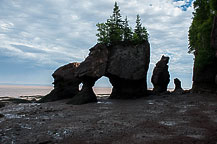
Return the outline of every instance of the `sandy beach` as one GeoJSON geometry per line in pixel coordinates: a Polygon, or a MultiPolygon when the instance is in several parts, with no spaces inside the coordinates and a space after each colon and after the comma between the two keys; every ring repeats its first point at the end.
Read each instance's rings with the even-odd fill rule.
{"type": "Polygon", "coordinates": [[[192,143],[207,144],[207,143],[216,144],[217,140],[217,99],[215,95],[209,94],[192,94],[179,95],[173,95],[151,96],[144,98],[132,100],[116,100],[106,99],[106,97],[98,97],[99,102],[76,106],[65,104],[68,100],[59,101],[40,104],[38,103],[31,103],[19,104],[7,103],[6,106],[0,109],[2,116],[0,119],[0,143],[9,144],[13,143],[16,144],[50,144],[54,143],[77,144],[124,144],[128,143],[149,144],[161,144],[176,143],[180,144],[184,143],[188,144],[192,143]]]}

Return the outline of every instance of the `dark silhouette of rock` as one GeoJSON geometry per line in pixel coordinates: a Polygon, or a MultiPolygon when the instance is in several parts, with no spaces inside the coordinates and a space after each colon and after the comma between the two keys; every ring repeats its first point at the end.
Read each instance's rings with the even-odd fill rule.
{"type": "Polygon", "coordinates": [[[177,78],[174,79],[175,88],[173,92],[171,93],[174,94],[184,94],[184,91],[181,86],[181,81],[177,78]]]}
{"type": "Polygon", "coordinates": [[[38,101],[39,102],[46,102],[59,100],[63,99],[70,98],[74,97],[79,91],[79,85],[81,82],[81,80],[75,76],[75,71],[79,65],[79,63],[70,63],[68,64],[63,66],[59,68],[54,72],[52,76],[53,76],[54,80],[53,85],[54,83],[54,89],[47,95],[38,101]]]}
{"type": "Polygon", "coordinates": [[[108,77],[113,87],[112,93],[110,98],[122,99],[139,97],[147,95],[147,86],[146,81],[147,73],[149,65],[150,57],[150,47],[148,42],[144,40],[144,44],[140,44],[120,43],[115,45],[109,46],[102,44],[96,44],[92,49],[91,47],[88,57],[79,65],[75,63],[64,66],[60,68],[53,74],[54,79],[54,90],[49,94],[40,100],[39,102],[43,102],[57,100],[65,98],[73,98],[67,103],[74,104],[83,104],[93,102],[97,102],[96,96],[92,88],[97,80],[103,76],[108,77]],[[81,91],[78,91],[78,86],[82,81],[83,85],[81,91]]]}
{"type": "Polygon", "coordinates": [[[208,92],[217,93],[217,83],[216,79],[217,75],[217,16],[214,17],[214,18],[212,30],[211,37],[211,47],[213,50],[213,54],[214,52],[215,57],[212,61],[201,68],[199,67],[194,66],[193,79],[193,84],[192,91],[195,92],[208,92]]]}
{"type": "MultiPolygon", "coordinates": [[[[211,37],[211,46],[214,48],[215,52],[215,56],[217,59],[217,14],[214,18],[213,27],[211,37]]],[[[215,83],[217,86],[217,74],[216,72],[215,83]]]]}
{"type": "Polygon", "coordinates": [[[153,83],[154,87],[153,91],[155,92],[153,93],[160,93],[165,92],[167,91],[167,87],[169,83],[170,79],[170,77],[168,69],[168,65],[167,65],[169,61],[169,57],[162,56],[160,61],[158,62],[157,62],[156,66],[153,71],[153,76],[152,74],[151,82],[153,83]]]}
{"type": "Polygon", "coordinates": [[[150,57],[150,47],[148,42],[144,42],[143,44],[136,44],[138,45],[132,44],[120,44],[109,47],[109,51],[108,66],[106,73],[106,75],[109,79],[113,87],[113,89],[110,98],[117,99],[135,98],[147,95],[147,85],[146,81],[147,73],[149,67],[150,57]]]}
{"type": "Polygon", "coordinates": [[[98,79],[104,75],[106,70],[108,58],[108,48],[103,44],[96,44],[92,49],[91,47],[90,52],[88,56],[80,65],[77,69],[76,72],[76,77],[80,78],[84,78],[88,77],[96,79],[98,79]]]}
{"type": "Polygon", "coordinates": [[[4,103],[0,102],[0,108],[4,107],[6,105],[4,103]]]}
{"type": "Polygon", "coordinates": [[[97,102],[97,99],[95,93],[94,93],[92,88],[97,80],[97,79],[101,78],[105,74],[108,58],[108,50],[106,46],[102,44],[96,44],[92,49],[91,47],[89,55],[80,65],[76,71],[76,77],[82,80],[83,85],[81,91],[71,100],[67,103],[76,104],[83,104],[93,102],[97,102]]]}
{"type": "Polygon", "coordinates": [[[215,51],[215,55],[217,59],[217,14],[214,18],[213,27],[212,28],[211,41],[211,45],[214,49],[215,51]]]}
{"type": "Polygon", "coordinates": [[[0,118],[3,118],[5,116],[2,114],[0,114],[0,118]]]}
{"type": "Polygon", "coordinates": [[[83,82],[83,85],[81,91],[74,97],[68,102],[68,104],[72,104],[77,105],[89,103],[93,102],[97,102],[97,99],[95,93],[93,91],[92,87],[94,86],[96,79],[92,79],[89,77],[90,78],[86,78],[83,82]]]}

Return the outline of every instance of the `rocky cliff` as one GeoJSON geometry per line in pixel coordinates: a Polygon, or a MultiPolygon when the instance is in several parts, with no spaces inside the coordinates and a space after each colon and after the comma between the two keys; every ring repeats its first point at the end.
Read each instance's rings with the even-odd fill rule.
{"type": "Polygon", "coordinates": [[[114,99],[119,99],[134,98],[144,96],[147,94],[147,85],[146,81],[147,73],[149,67],[150,57],[150,44],[146,41],[140,44],[120,43],[115,45],[107,46],[102,44],[98,44],[91,48],[88,56],[79,66],[68,69],[71,66],[67,65],[62,67],[53,74],[54,79],[54,90],[41,101],[51,101],[64,98],[72,98],[68,103],[75,104],[82,104],[97,101],[96,96],[93,91],[92,88],[97,80],[103,76],[108,77],[113,87],[112,93],[110,97],[114,99]],[[82,82],[83,84],[82,89],[78,92],[77,86],[82,82]],[[56,76],[57,71],[61,73],[61,71],[66,74],[59,74],[56,76]],[[66,88],[68,91],[68,87],[70,89],[68,94],[65,93],[66,88]],[[62,70],[67,68],[67,73],[62,70]],[[74,84],[77,88],[75,90],[74,84]],[[70,80],[64,80],[68,78],[70,80]]]}
{"type": "Polygon", "coordinates": [[[212,92],[217,93],[217,16],[214,17],[214,18],[212,30],[211,35],[211,47],[213,51],[213,55],[216,57],[212,59],[214,60],[210,62],[202,68],[197,68],[199,67],[194,66],[193,79],[193,86],[192,88],[193,92],[212,92]]]}

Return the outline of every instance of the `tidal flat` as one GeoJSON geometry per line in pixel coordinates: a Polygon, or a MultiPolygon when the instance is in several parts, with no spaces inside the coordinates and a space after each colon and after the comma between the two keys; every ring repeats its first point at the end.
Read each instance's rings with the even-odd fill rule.
{"type": "Polygon", "coordinates": [[[182,95],[169,95],[153,96],[132,100],[115,100],[107,99],[107,97],[98,97],[98,102],[81,105],[72,105],[66,104],[67,100],[45,103],[25,103],[15,104],[10,102],[0,109],[1,118],[0,119],[0,143],[9,144],[28,144],[32,143],[45,144],[57,143],[88,144],[123,144],[130,143],[146,144],[186,143],[198,143],[202,144],[208,143],[215,144],[217,141],[217,100],[216,95],[207,93],[199,94],[193,94],[189,93],[182,95]]]}

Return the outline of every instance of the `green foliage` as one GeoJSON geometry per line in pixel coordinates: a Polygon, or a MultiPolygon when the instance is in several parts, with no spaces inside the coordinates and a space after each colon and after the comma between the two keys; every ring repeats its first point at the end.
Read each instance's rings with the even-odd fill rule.
{"type": "Polygon", "coordinates": [[[212,11],[216,14],[217,14],[217,0],[210,0],[210,6],[212,11]]]}
{"type": "Polygon", "coordinates": [[[127,17],[126,17],[124,22],[123,35],[124,36],[123,39],[125,41],[131,41],[133,39],[133,35],[132,28],[129,27],[131,26],[129,26],[127,17]]]}
{"type": "Polygon", "coordinates": [[[112,16],[111,15],[110,19],[107,20],[107,24],[109,27],[109,33],[110,41],[111,43],[115,43],[121,41],[123,37],[123,22],[121,18],[122,16],[121,17],[119,6],[118,7],[117,2],[115,2],[115,3],[112,16]]]}
{"type": "Polygon", "coordinates": [[[193,13],[194,17],[191,25],[189,29],[189,53],[194,53],[195,57],[195,66],[198,67],[202,67],[212,62],[214,57],[214,50],[210,47],[212,24],[214,15],[216,12],[216,6],[212,5],[216,3],[216,0],[210,0],[212,1],[204,0],[197,0],[194,2],[194,6],[195,12],[193,13]]]}
{"type": "Polygon", "coordinates": [[[98,23],[96,26],[98,27],[97,31],[99,32],[95,35],[99,38],[97,39],[99,43],[103,43],[107,45],[110,45],[118,43],[124,41],[139,43],[145,40],[149,41],[148,40],[148,33],[145,27],[142,27],[141,20],[139,16],[140,15],[137,15],[136,26],[133,34],[132,30],[133,29],[129,26],[127,16],[126,18],[123,22],[122,20],[122,16],[121,16],[119,7],[117,4],[117,2],[115,2],[113,13],[107,21],[106,23],[98,23]]]}
{"type": "Polygon", "coordinates": [[[97,31],[100,32],[95,35],[99,38],[98,39],[97,38],[98,42],[103,43],[110,43],[109,39],[108,38],[108,25],[107,25],[103,23],[98,23],[96,26],[98,27],[97,31]]]}
{"type": "Polygon", "coordinates": [[[139,15],[137,15],[136,24],[134,32],[133,39],[135,42],[139,43],[145,40],[149,41],[148,40],[148,33],[145,27],[142,27],[141,20],[139,15]]]}

